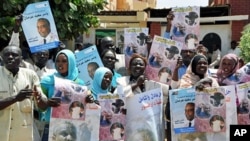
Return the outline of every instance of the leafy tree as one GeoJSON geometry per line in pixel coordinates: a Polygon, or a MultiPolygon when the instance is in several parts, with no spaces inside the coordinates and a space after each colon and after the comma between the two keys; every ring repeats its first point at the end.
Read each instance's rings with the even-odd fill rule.
{"type": "Polygon", "coordinates": [[[250,24],[249,24],[245,26],[242,32],[242,36],[241,36],[239,45],[241,50],[241,55],[240,53],[241,58],[245,61],[243,62],[250,62],[250,24]]]}
{"type": "MultiPolygon", "coordinates": [[[[102,10],[103,10],[105,5],[107,4],[107,0],[48,0],[53,14],[57,29],[60,39],[72,39],[78,36],[86,31],[91,27],[95,27],[99,26],[99,20],[95,15],[102,10]]],[[[21,14],[24,10],[27,5],[31,3],[45,1],[43,0],[1,0],[2,6],[0,9],[0,38],[7,40],[11,34],[14,23],[14,17],[21,14]]]]}

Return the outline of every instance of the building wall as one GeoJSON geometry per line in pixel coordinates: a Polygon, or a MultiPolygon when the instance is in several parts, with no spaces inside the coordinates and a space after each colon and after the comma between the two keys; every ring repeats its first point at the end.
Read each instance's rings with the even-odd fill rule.
{"type": "MultiPolygon", "coordinates": [[[[231,6],[231,15],[250,15],[250,0],[229,0],[229,2],[231,6]]],[[[248,20],[244,21],[232,21],[232,37],[231,39],[233,40],[240,41],[241,33],[243,29],[244,26],[250,22],[249,18],[248,20]]]]}
{"type": "Polygon", "coordinates": [[[117,6],[116,4],[117,9],[114,10],[141,10],[145,9],[149,7],[154,8],[156,7],[156,0],[108,0],[113,3],[115,3],[116,1],[117,6]]]}
{"type": "Polygon", "coordinates": [[[150,25],[149,29],[149,33],[151,37],[154,37],[154,35],[157,35],[160,36],[164,34],[161,34],[161,27],[162,29],[161,24],[160,22],[152,22],[150,25]]]}
{"type": "Polygon", "coordinates": [[[231,25],[229,24],[225,25],[201,25],[200,28],[200,35],[199,39],[202,40],[205,36],[206,34],[211,33],[216,33],[221,39],[221,55],[223,55],[227,54],[227,50],[228,51],[230,47],[231,37],[231,25]]]}
{"type": "Polygon", "coordinates": [[[105,6],[105,10],[109,10],[108,11],[110,10],[113,11],[117,9],[117,1],[115,0],[107,0],[108,4],[105,6]]]}
{"type": "Polygon", "coordinates": [[[132,0],[116,0],[117,6],[116,5],[117,9],[115,9],[119,11],[120,10],[132,10],[133,9],[132,0]]]}

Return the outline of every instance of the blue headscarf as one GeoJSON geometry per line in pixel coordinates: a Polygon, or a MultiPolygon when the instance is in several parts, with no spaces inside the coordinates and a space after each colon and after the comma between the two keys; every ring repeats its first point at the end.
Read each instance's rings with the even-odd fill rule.
{"type": "MultiPolygon", "coordinates": [[[[74,53],[71,50],[65,49],[57,53],[56,58],[57,58],[59,54],[65,54],[68,60],[68,75],[64,77],[59,73],[57,68],[55,67],[57,71],[53,74],[49,74],[49,75],[43,77],[40,82],[43,93],[49,98],[51,98],[54,94],[54,87],[55,89],[54,82],[54,76],[56,76],[62,78],[71,80],[80,85],[84,85],[84,81],[82,79],[78,78],[78,69],[76,66],[76,62],[74,53]]],[[[47,111],[42,113],[39,114],[41,114],[40,116],[41,120],[50,121],[50,116],[51,110],[50,106],[47,111]]]]}
{"type": "Polygon", "coordinates": [[[78,69],[76,65],[76,61],[74,53],[72,51],[68,49],[65,49],[61,50],[61,51],[57,53],[56,58],[57,60],[58,55],[63,54],[67,57],[68,61],[68,75],[64,77],[60,75],[62,74],[58,73],[58,67],[57,69],[55,65],[55,69],[57,70],[57,73],[54,74],[58,77],[61,77],[67,79],[72,80],[74,81],[78,76],[78,69]]]}
{"type": "MultiPolygon", "coordinates": [[[[97,95],[100,94],[107,94],[109,92],[109,88],[105,89],[103,89],[101,88],[103,77],[104,79],[104,75],[108,72],[111,72],[112,74],[111,70],[105,67],[100,67],[95,71],[94,76],[94,78],[93,78],[91,90],[95,100],[96,98],[97,100],[97,95]]],[[[110,85],[111,87],[111,84],[110,85]]]]}

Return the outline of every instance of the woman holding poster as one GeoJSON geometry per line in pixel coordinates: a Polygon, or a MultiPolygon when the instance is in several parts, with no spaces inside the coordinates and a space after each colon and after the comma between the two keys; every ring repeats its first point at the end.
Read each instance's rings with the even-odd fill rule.
{"type": "MultiPolygon", "coordinates": [[[[48,127],[49,125],[50,118],[51,112],[51,107],[55,107],[60,106],[61,102],[60,100],[53,99],[55,88],[55,77],[58,77],[64,79],[73,81],[78,84],[83,85],[84,85],[84,81],[78,78],[78,70],[76,66],[76,62],[74,53],[71,50],[65,49],[61,51],[56,55],[55,64],[55,68],[57,72],[54,73],[43,77],[40,82],[44,94],[46,94],[48,98],[48,104],[47,102],[48,109],[44,112],[40,114],[42,114],[40,118],[42,118],[39,120],[46,121],[47,125],[46,126],[48,127]]],[[[48,135],[45,135],[44,133],[43,138],[44,139],[48,138],[48,135]]],[[[47,128],[44,129],[49,130],[49,128],[47,128]]],[[[44,132],[47,133],[48,133],[48,131],[44,132]]]]}
{"type": "Polygon", "coordinates": [[[212,86],[217,87],[215,86],[219,86],[218,82],[213,78],[208,76],[208,63],[207,59],[204,55],[199,55],[201,54],[194,56],[194,57],[191,61],[187,69],[186,74],[185,73],[180,81],[180,87],[178,88],[190,88],[192,87],[198,82],[202,79],[208,77],[212,79],[212,86]]]}

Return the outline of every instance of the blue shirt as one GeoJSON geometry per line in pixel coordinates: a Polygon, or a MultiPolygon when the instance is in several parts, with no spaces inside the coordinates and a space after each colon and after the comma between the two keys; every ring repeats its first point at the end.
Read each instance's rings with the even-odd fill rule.
{"type": "Polygon", "coordinates": [[[171,39],[170,33],[169,32],[165,32],[163,36],[164,38],[171,39]]]}
{"type": "Polygon", "coordinates": [[[160,64],[154,60],[156,58],[153,56],[152,55],[149,59],[149,64],[153,67],[160,68],[161,66],[161,64],[160,64]]]}
{"type": "Polygon", "coordinates": [[[209,118],[211,116],[210,113],[202,111],[202,108],[198,107],[196,111],[197,116],[201,118],[209,118]]]}
{"type": "Polygon", "coordinates": [[[134,52],[130,47],[126,47],[125,52],[128,56],[130,56],[134,54],[134,52]]]}
{"type": "Polygon", "coordinates": [[[116,83],[117,78],[119,78],[123,76],[115,71],[117,70],[113,70],[114,75],[113,73],[113,75],[111,84],[113,88],[116,88],[117,86],[117,81],[116,83]]]}
{"type": "Polygon", "coordinates": [[[185,33],[180,32],[177,27],[174,27],[173,30],[173,34],[177,37],[181,37],[185,36],[185,33]]]}
{"type": "Polygon", "coordinates": [[[185,73],[186,73],[187,67],[186,65],[182,64],[182,65],[178,70],[178,79],[180,80],[185,73]]]}

